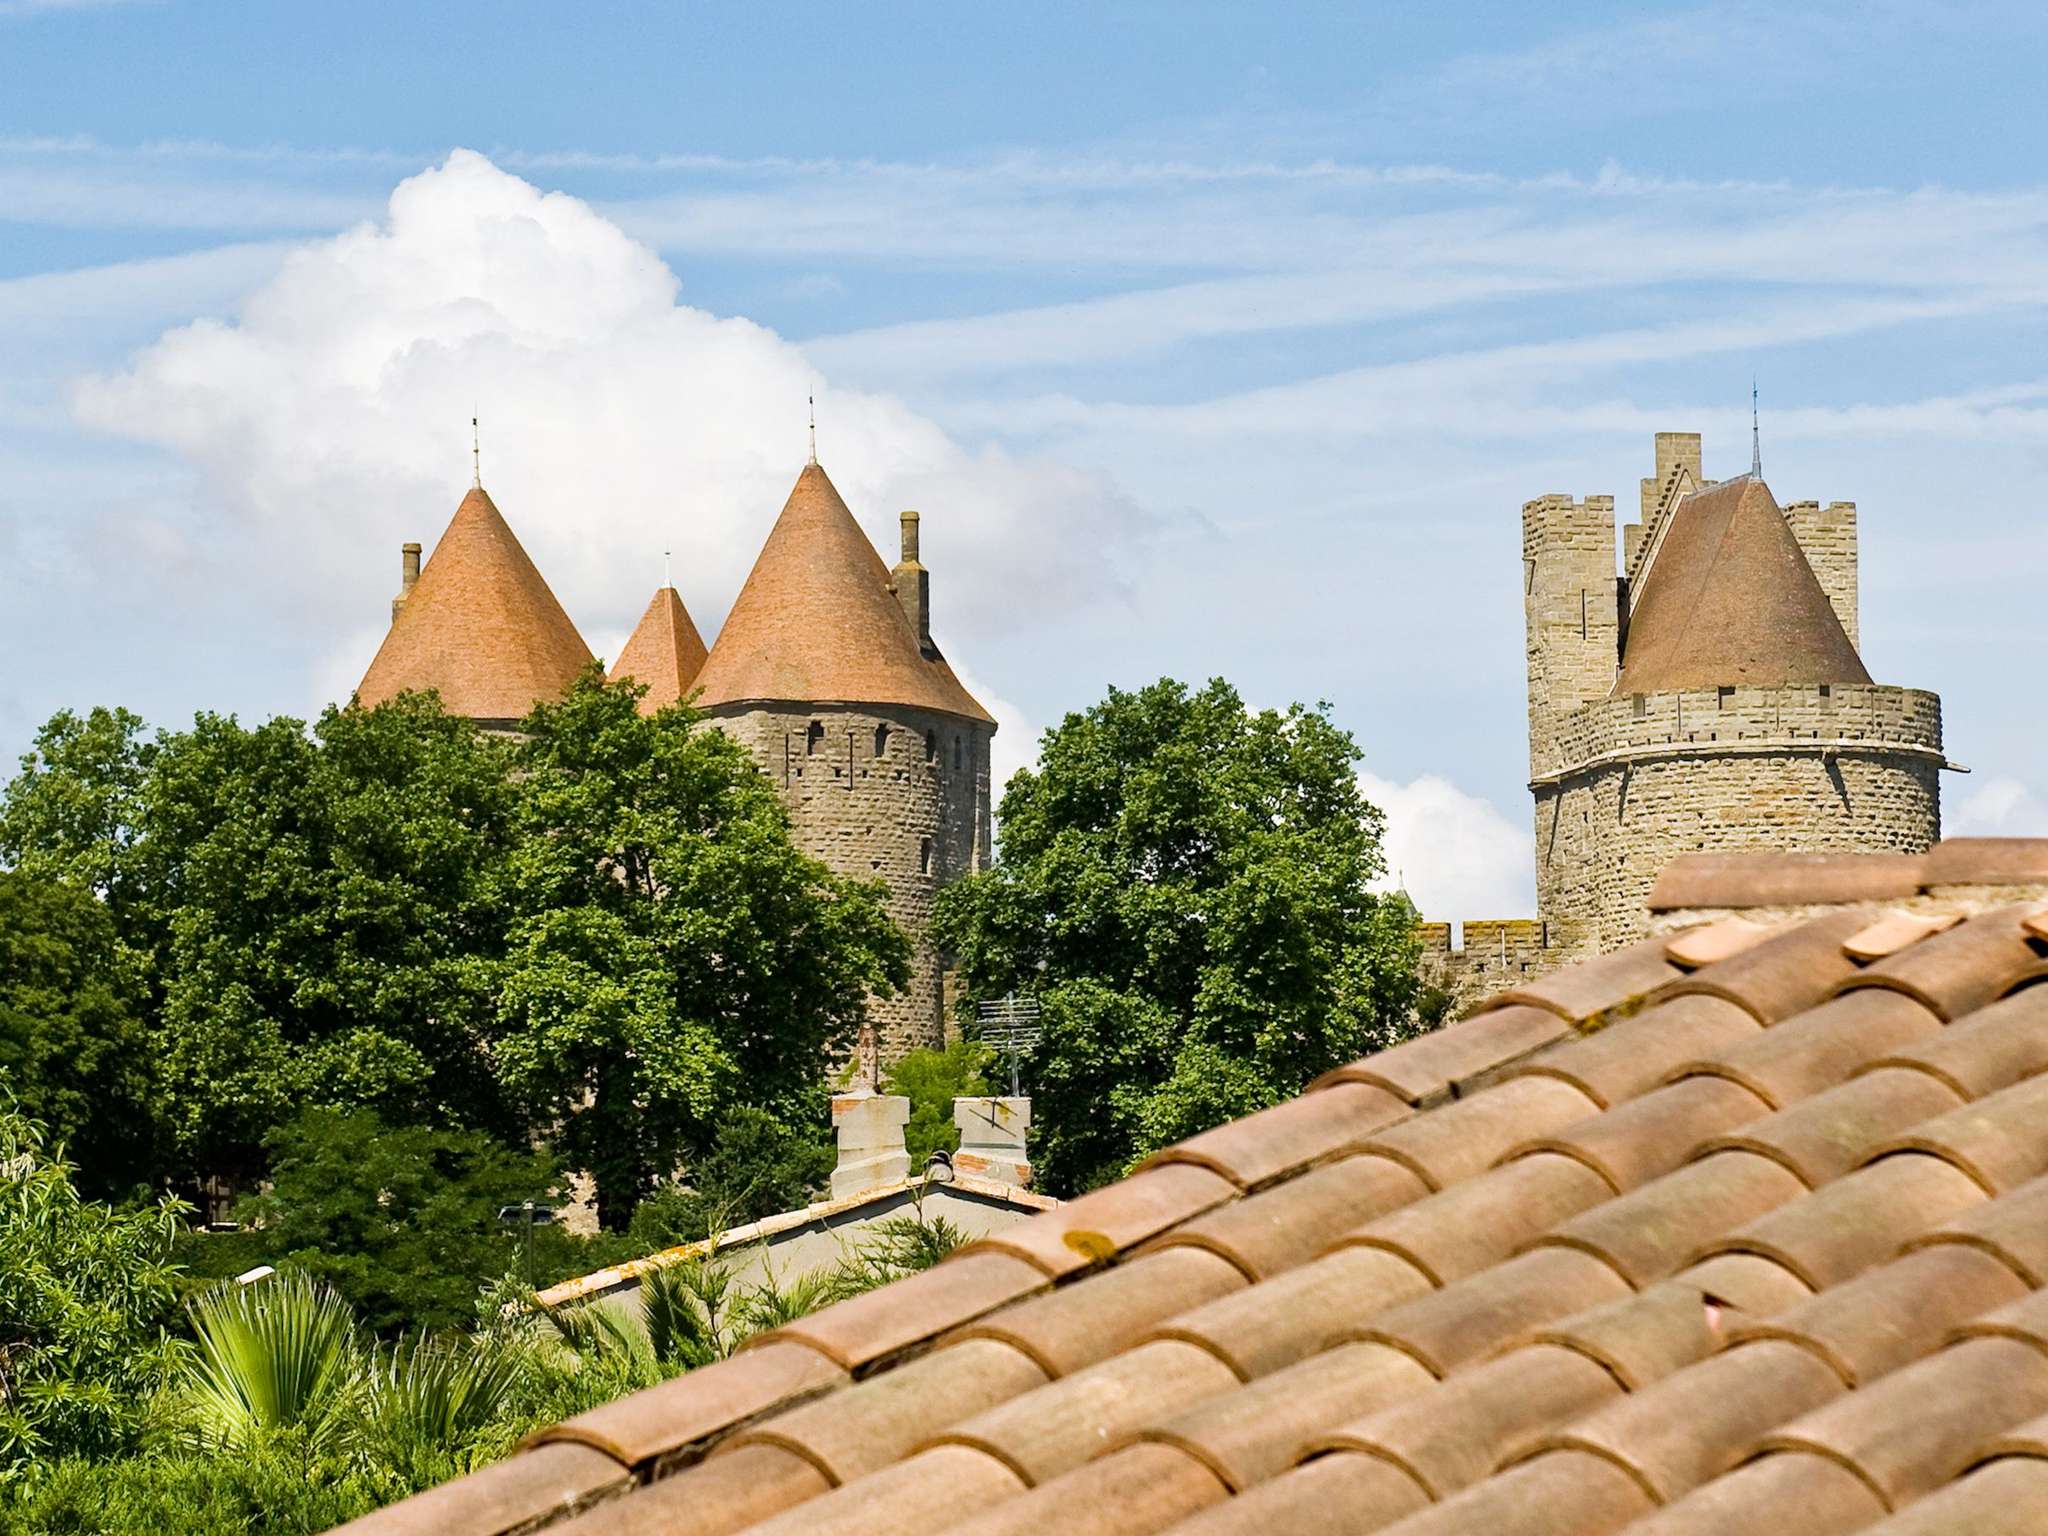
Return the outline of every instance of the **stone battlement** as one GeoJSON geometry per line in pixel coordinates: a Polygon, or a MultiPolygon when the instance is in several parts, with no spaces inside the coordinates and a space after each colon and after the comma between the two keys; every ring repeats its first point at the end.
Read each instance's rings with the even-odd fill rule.
{"type": "Polygon", "coordinates": [[[1666,749],[1712,748],[1715,756],[1732,752],[1870,748],[1943,757],[1939,696],[1928,691],[1880,684],[1838,684],[1778,688],[1732,687],[1623,696],[1583,706],[1562,718],[1555,735],[1557,768],[1534,778],[1533,783],[1552,783],[1597,765],[1641,756],[1675,755],[1666,749]]]}
{"type": "Polygon", "coordinates": [[[1461,945],[1453,947],[1453,925],[1446,922],[1423,922],[1416,925],[1422,949],[1419,970],[1425,982],[1452,994],[1452,1016],[1496,992],[1546,974],[1562,962],[1551,945],[1549,925],[1539,919],[1500,919],[1464,921],[1461,945]]]}

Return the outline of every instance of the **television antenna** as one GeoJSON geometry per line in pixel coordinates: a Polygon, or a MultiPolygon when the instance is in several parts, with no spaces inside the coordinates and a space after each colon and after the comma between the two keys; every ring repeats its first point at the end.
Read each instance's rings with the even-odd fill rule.
{"type": "Polygon", "coordinates": [[[1020,1096],[1019,1068],[1022,1057],[1035,1049],[1042,1039],[1043,1030],[1040,1006],[1036,998],[1020,997],[1013,991],[1001,999],[977,1002],[976,1012],[979,1036],[983,1043],[1009,1059],[1011,1097],[1020,1096]]]}

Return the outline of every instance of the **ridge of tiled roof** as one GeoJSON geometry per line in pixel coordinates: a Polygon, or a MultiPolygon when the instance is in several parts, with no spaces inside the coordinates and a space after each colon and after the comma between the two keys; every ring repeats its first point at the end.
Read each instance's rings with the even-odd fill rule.
{"type": "MultiPolygon", "coordinates": [[[[864,1536],[913,1529],[967,1536],[1269,1535],[1276,1531],[1671,1536],[1759,1530],[2036,1530],[2048,1511],[2048,1103],[2048,908],[1993,892],[1991,902],[1951,923],[1894,925],[1880,903],[1769,923],[1737,918],[1647,940],[1502,995],[1468,1019],[1328,1074],[1300,1097],[1165,1150],[1126,1178],[964,1248],[936,1268],[774,1330],[722,1362],[546,1429],[509,1460],[357,1522],[356,1536],[655,1533],[864,1536]],[[1929,1524],[1937,1507],[1986,1523],[1929,1524]]],[[[2047,843],[1960,864],[2028,875],[2047,843]]]]}
{"type": "Polygon", "coordinates": [[[1871,681],[1781,510],[1762,479],[1746,475],[1685,497],[1674,509],[1632,607],[1615,696],[1736,685],[1771,687],[1871,681]]]}
{"type": "Polygon", "coordinates": [[[387,633],[356,691],[357,702],[371,708],[405,691],[437,690],[448,713],[500,723],[522,719],[536,702],[558,698],[592,658],[587,646],[489,495],[477,485],[466,493],[387,633]]]}
{"type": "Polygon", "coordinates": [[[687,697],[707,657],[707,649],[678,592],[666,584],[657,590],[608,675],[612,682],[629,677],[647,688],[640,702],[640,712],[649,714],[687,697]]]}
{"type": "Polygon", "coordinates": [[[893,704],[934,710],[992,724],[992,718],[964,687],[935,647],[927,655],[889,584],[890,573],[820,465],[804,466],[696,679],[703,707],[775,701],[893,704]]]}

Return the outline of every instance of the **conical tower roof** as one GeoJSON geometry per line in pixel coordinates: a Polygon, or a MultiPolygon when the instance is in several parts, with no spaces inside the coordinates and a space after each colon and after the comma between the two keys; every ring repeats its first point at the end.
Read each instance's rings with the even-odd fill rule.
{"type": "Polygon", "coordinates": [[[521,719],[536,701],[557,699],[591,659],[590,651],[487,493],[479,486],[467,492],[397,616],[356,692],[359,703],[373,707],[404,691],[437,690],[447,712],[480,720],[507,721],[521,719]]]}
{"type": "Polygon", "coordinates": [[[992,718],[961,684],[935,648],[927,655],[900,604],[888,589],[889,572],[819,464],[804,467],[697,678],[701,705],[707,708],[746,701],[778,701],[897,704],[939,711],[993,724],[992,718]]]}
{"type": "Polygon", "coordinates": [[[648,688],[639,705],[642,713],[651,713],[688,695],[708,655],[700,635],[675,588],[666,585],[657,590],[610,673],[612,682],[627,676],[648,688]]]}
{"type": "Polygon", "coordinates": [[[1765,482],[1747,474],[1687,497],[1676,506],[1633,604],[1615,695],[1739,685],[1766,686],[1867,683],[1871,680],[1765,482]]]}

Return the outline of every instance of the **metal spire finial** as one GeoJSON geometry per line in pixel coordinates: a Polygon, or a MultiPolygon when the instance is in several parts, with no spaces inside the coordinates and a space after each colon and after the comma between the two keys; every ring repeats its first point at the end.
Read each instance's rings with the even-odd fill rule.
{"type": "Polygon", "coordinates": [[[807,396],[807,404],[809,408],[809,463],[815,466],[818,462],[816,448],[815,407],[815,396],[807,396]]]}
{"type": "Polygon", "coordinates": [[[480,436],[478,416],[472,415],[473,488],[481,489],[480,457],[480,436]]]}
{"type": "Polygon", "coordinates": [[[1753,374],[1752,387],[1752,464],[1750,473],[1752,477],[1761,479],[1760,433],[1758,410],[1758,395],[1756,379],[1753,374]]]}
{"type": "Polygon", "coordinates": [[[672,588],[671,550],[664,548],[664,589],[672,588]]]}

